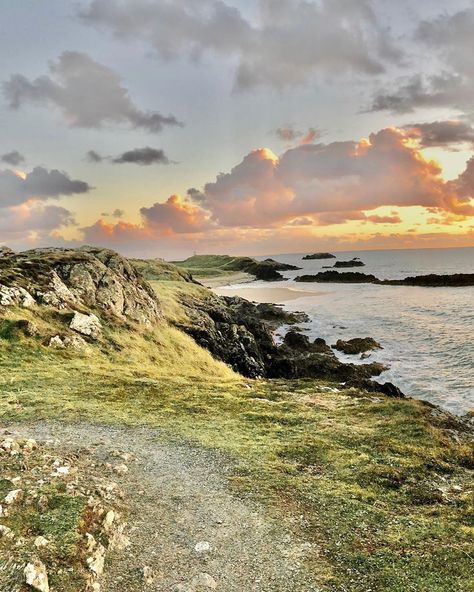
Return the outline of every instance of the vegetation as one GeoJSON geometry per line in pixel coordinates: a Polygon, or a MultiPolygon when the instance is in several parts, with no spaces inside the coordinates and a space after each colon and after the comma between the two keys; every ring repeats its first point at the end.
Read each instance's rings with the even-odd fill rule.
{"type": "Polygon", "coordinates": [[[194,277],[200,278],[211,277],[215,277],[227,275],[231,273],[243,272],[252,273],[250,270],[254,268],[257,263],[255,260],[249,257],[233,257],[225,255],[195,255],[185,260],[172,262],[177,266],[185,269],[192,273],[194,277]]]}
{"type": "MultiPolygon", "coordinates": [[[[469,592],[474,590],[473,537],[474,533],[473,446],[451,417],[417,401],[393,399],[317,381],[268,381],[243,379],[196,345],[190,338],[167,324],[145,333],[128,326],[105,325],[103,339],[83,353],[45,348],[40,337],[26,337],[15,329],[17,320],[30,318],[28,311],[12,309],[0,324],[0,416],[4,422],[59,418],[73,422],[83,420],[123,424],[159,426],[163,437],[184,439],[226,453],[231,464],[230,481],[237,494],[254,496],[277,512],[283,511],[313,545],[308,567],[320,575],[321,590],[356,592],[380,591],[397,592],[469,592]]],[[[175,322],[186,315],[179,300],[206,297],[204,288],[179,281],[154,282],[168,319],[175,322]]],[[[51,331],[61,324],[60,314],[43,310],[34,322],[51,331]]]]}

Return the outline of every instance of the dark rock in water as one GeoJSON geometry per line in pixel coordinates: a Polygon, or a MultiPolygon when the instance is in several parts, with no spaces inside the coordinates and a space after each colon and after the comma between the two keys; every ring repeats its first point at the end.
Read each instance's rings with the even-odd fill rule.
{"type": "Polygon", "coordinates": [[[313,348],[312,346],[313,351],[317,351],[319,353],[330,353],[331,349],[324,339],[320,338],[316,338],[313,343],[313,348]]]}
{"type": "Polygon", "coordinates": [[[306,275],[298,276],[294,279],[297,282],[344,283],[377,283],[378,281],[374,275],[357,272],[348,272],[326,271],[327,272],[322,272],[312,275],[306,275]]]}
{"type": "MultiPolygon", "coordinates": [[[[310,319],[306,313],[297,311],[289,312],[283,309],[281,305],[266,303],[261,303],[256,306],[256,308],[260,319],[272,325],[279,326],[283,324],[292,325],[296,323],[301,323],[308,322],[310,319]]],[[[293,330],[297,330],[294,327],[293,330]]]]}
{"type": "Polygon", "coordinates": [[[324,252],[321,252],[317,253],[306,255],[301,258],[304,260],[319,260],[336,258],[336,256],[330,253],[324,252]]]}
{"type": "Polygon", "coordinates": [[[399,280],[382,280],[377,283],[383,285],[389,285],[394,286],[399,285],[428,287],[461,287],[474,286],[474,274],[463,274],[458,274],[443,275],[433,274],[409,277],[399,280]]]}
{"type": "Polygon", "coordinates": [[[254,272],[253,272],[257,280],[272,281],[282,281],[286,279],[271,265],[266,265],[262,263],[262,264],[255,268],[254,272]]]}
{"type": "Polygon", "coordinates": [[[345,268],[356,267],[365,266],[365,264],[357,258],[353,258],[352,260],[346,261],[336,261],[336,262],[333,267],[336,268],[345,268]]]}
{"type": "Polygon", "coordinates": [[[293,350],[307,351],[311,346],[309,338],[307,336],[297,332],[295,330],[291,330],[284,336],[283,344],[293,350]]]}
{"type": "Polygon", "coordinates": [[[289,264],[278,262],[270,258],[266,258],[262,263],[264,264],[268,264],[273,267],[276,271],[285,271],[296,270],[300,270],[303,268],[290,264],[289,264]]]}
{"type": "Polygon", "coordinates": [[[338,340],[336,344],[333,347],[339,351],[341,351],[346,354],[352,355],[359,354],[372,350],[378,349],[382,349],[381,345],[371,337],[366,337],[364,338],[354,338],[347,341],[342,340],[338,340]]]}
{"type": "Polygon", "coordinates": [[[413,276],[398,280],[380,280],[373,275],[359,272],[347,272],[328,271],[310,275],[296,276],[295,281],[299,282],[344,283],[370,283],[379,285],[396,286],[443,287],[461,287],[474,286],[474,274],[460,274],[442,275],[432,274],[420,276],[413,276]]]}

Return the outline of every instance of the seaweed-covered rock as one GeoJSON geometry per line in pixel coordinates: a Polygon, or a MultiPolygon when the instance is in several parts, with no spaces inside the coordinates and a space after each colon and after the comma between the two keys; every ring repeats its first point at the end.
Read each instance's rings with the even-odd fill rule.
{"type": "Polygon", "coordinates": [[[377,341],[370,337],[363,338],[354,338],[347,341],[339,339],[333,347],[339,351],[341,351],[346,354],[352,355],[364,353],[373,350],[378,349],[382,349],[382,347],[377,341]]]}

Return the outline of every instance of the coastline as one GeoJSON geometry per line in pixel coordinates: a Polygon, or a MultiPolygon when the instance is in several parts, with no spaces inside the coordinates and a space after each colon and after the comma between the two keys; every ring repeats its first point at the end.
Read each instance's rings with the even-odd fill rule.
{"type": "Polygon", "coordinates": [[[213,289],[236,284],[244,284],[249,283],[255,280],[254,276],[248,273],[244,272],[237,272],[233,273],[219,276],[209,277],[195,277],[193,278],[204,286],[208,288],[213,289]]]}
{"type": "Polygon", "coordinates": [[[285,287],[259,286],[251,287],[242,287],[226,285],[212,288],[212,291],[219,296],[237,296],[253,302],[262,303],[282,304],[294,300],[307,297],[311,297],[328,294],[328,291],[311,291],[301,290],[285,287]]]}

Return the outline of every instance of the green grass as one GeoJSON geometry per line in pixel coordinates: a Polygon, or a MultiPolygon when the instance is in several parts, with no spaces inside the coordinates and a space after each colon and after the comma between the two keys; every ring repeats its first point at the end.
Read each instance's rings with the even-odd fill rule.
{"type": "Polygon", "coordinates": [[[227,275],[238,272],[245,272],[256,265],[255,260],[249,257],[234,257],[226,255],[195,255],[183,261],[178,261],[172,262],[177,266],[183,268],[192,273],[193,276],[198,278],[213,277],[217,277],[227,275]]]}
{"type": "MultiPolygon", "coordinates": [[[[254,496],[275,511],[292,519],[300,535],[314,544],[308,567],[320,576],[322,590],[336,592],[472,592],[474,588],[474,508],[473,481],[474,455],[472,443],[454,434],[448,416],[433,414],[431,408],[417,401],[392,399],[348,389],[335,392],[324,383],[313,381],[250,381],[235,374],[177,330],[165,325],[148,334],[106,326],[104,343],[92,346],[90,355],[51,350],[42,346],[39,339],[16,337],[0,331],[0,417],[5,421],[56,419],[73,422],[82,420],[117,424],[158,426],[164,437],[183,439],[223,453],[232,467],[228,479],[237,494],[254,496]]],[[[156,287],[170,321],[186,314],[180,308],[176,297],[190,286],[176,282],[164,282],[156,287]]],[[[188,297],[202,297],[202,288],[193,285],[188,297]]],[[[10,322],[25,312],[11,313],[10,322]]]]}

